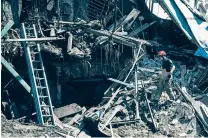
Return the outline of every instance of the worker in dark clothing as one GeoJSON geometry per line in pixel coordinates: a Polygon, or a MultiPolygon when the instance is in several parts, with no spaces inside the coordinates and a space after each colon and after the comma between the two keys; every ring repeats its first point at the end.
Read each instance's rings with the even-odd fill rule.
{"type": "Polygon", "coordinates": [[[163,91],[165,90],[168,95],[170,99],[170,100],[174,100],[175,98],[173,94],[172,87],[171,89],[172,77],[172,73],[173,73],[175,69],[175,65],[173,64],[171,60],[166,57],[166,52],[164,51],[159,51],[158,54],[161,57],[162,61],[162,73],[160,77],[160,80],[158,84],[157,91],[152,95],[152,99],[154,102],[158,102],[160,98],[163,91]]]}

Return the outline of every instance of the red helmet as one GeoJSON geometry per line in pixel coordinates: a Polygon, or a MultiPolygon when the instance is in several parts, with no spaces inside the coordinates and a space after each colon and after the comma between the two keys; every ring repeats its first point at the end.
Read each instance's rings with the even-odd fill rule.
{"type": "Polygon", "coordinates": [[[166,56],[166,52],[162,50],[163,51],[159,51],[158,54],[160,56],[166,56]]]}

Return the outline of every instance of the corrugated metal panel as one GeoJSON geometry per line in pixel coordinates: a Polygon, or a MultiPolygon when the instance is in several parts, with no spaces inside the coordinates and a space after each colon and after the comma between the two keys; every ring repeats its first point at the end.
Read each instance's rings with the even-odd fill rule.
{"type": "Polygon", "coordinates": [[[200,49],[198,49],[195,55],[200,56],[206,58],[208,57],[207,52],[208,54],[208,46],[206,42],[208,42],[208,23],[200,18],[191,11],[190,10],[184,3],[179,0],[164,0],[162,1],[158,0],[158,2],[165,10],[169,15],[173,21],[177,24],[190,40],[191,40],[198,46],[202,48],[200,49]],[[204,50],[201,50],[202,49],[204,50]]]}

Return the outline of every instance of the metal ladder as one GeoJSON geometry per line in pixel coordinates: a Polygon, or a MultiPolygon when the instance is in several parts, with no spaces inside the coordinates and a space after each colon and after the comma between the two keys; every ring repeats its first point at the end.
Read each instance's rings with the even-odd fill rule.
{"type": "MultiPolygon", "coordinates": [[[[26,58],[29,71],[31,87],[34,99],[35,106],[37,114],[39,124],[46,126],[54,125],[55,123],[52,105],[49,90],[47,81],[44,67],[40,50],[40,46],[41,45],[36,42],[31,43],[29,42],[23,42],[26,58]]],[[[22,23],[22,27],[21,34],[23,38],[38,38],[38,35],[36,29],[36,25],[34,24],[31,26],[28,25],[27,28],[24,23],[22,23]]]]}

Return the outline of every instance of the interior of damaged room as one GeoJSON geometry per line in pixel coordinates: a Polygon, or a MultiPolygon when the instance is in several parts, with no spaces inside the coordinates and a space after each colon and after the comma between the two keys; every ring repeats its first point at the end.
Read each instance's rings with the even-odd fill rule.
{"type": "Polygon", "coordinates": [[[39,137],[43,138],[58,137],[70,138],[75,137],[208,137],[208,0],[79,0],[1,0],[1,137],[39,137]]]}

